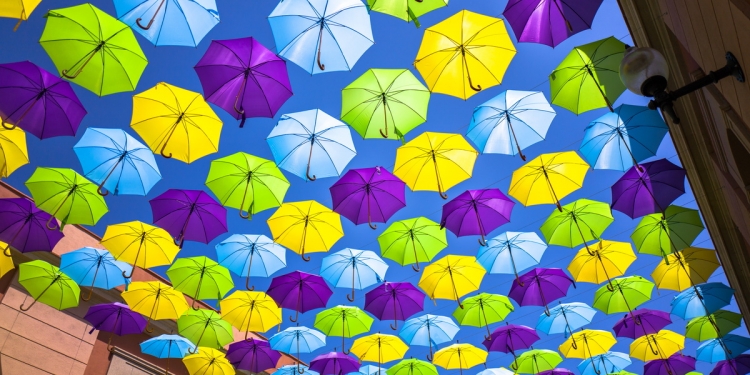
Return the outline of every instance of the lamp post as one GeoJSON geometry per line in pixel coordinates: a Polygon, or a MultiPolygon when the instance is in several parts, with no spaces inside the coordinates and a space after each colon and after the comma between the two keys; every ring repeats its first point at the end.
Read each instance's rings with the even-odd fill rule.
{"type": "Polygon", "coordinates": [[[671,118],[673,123],[679,124],[680,120],[673,109],[673,102],[677,99],[692,92],[730,76],[741,82],[745,81],[744,74],[736,57],[730,52],[726,53],[727,64],[718,70],[709,72],[706,76],[673,91],[666,91],[669,74],[667,63],[664,57],[656,49],[645,47],[630,47],[626,51],[620,66],[620,77],[627,89],[636,94],[653,98],[648,105],[651,110],[660,109],[671,118]]]}

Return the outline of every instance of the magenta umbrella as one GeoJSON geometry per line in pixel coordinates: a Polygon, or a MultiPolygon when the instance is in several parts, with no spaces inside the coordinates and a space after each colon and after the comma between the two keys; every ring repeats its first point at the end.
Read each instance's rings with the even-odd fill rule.
{"type": "Polygon", "coordinates": [[[281,307],[296,311],[295,318],[289,317],[290,321],[294,322],[298,321],[299,313],[303,313],[313,309],[325,307],[333,292],[321,276],[298,271],[293,272],[278,276],[273,278],[266,294],[272,298],[281,307]]]}
{"type": "Polygon", "coordinates": [[[658,359],[647,362],[644,366],[644,370],[643,375],[684,375],[690,372],[695,371],[696,361],[695,357],[686,356],[679,353],[676,353],[666,359],[658,359]]]}
{"type": "Polygon", "coordinates": [[[447,228],[457,236],[480,235],[479,244],[486,247],[485,236],[493,230],[510,221],[511,212],[515,203],[498,189],[483,189],[481,190],[467,190],[443,206],[441,222],[441,228],[447,228]]]}
{"type": "Polygon", "coordinates": [[[568,290],[571,285],[575,288],[575,282],[562,269],[556,268],[534,268],[534,269],[522,275],[518,278],[514,279],[508,296],[513,299],[521,306],[544,306],[544,313],[550,317],[550,312],[548,307],[548,303],[559,298],[566,296],[568,290]]]}
{"type": "Polygon", "coordinates": [[[281,357],[281,353],[271,348],[268,341],[254,338],[250,338],[245,340],[240,341],[230,344],[226,354],[226,357],[235,368],[248,371],[252,373],[257,374],[269,369],[275,368],[278,362],[281,357]]]}
{"type": "Polygon", "coordinates": [[[648,309],[637,309],[627,314],[621,319],[616,322],[613,329],[617,337],[626,337],[635,339],[648,334],[655,334],[673,322],[672,321],[669,313],[661,311],[648,309]]]}
{"type": "Polygon", "coordinates": [[[110,333],[107,349],[112,350],[111,343],[112,337],[115,333],[120,336],[125,335],[142,333],[147,325],[147,321],[145,317],[139,313],[133,311],[125,304],[115,302],[113,303],[91,305],[83,318],[93,326],[89,333],[90,335],[94,330],[98,330],[110,333]]]}
{"type": "Polygon", "coordinates": [[[46,224],[51,218],[49,214],[37,208],[32,200],[25,198],[2,198],[0,202],[0,240],[8,244],[3,251],[5,256],[11,256],[10,249],[11,247],[22,253],[37,251],[51,252],[57,243],[63,238],[64,234],[58,230],[50,230],[46,224]]]}
{"type": "Polygon", "coordinates": [[[573,375],[575,374],[571,371],[567,369],[561,368],[553,368],[555,369],[540,372],[536,375],[573,375]]]}
{"type": "Polygon", "coordinates": [[[603,0],[510,0],[507,4],[503,14],[513,30],[519,42],[539,43],[554,47],[571,36],[585,30],[590,29],[594,18],[603,0]]]}
{"type": "Polygon", "coordinates": [[[333,203],[333,210],[358,225],[367,222],[372,229],[377,229],[373,222],[385,223],[392,215],[405,206],[405,183],[381,166],[372,168],[352,169],[345,174],[334,184],[330,187],[330,191],[333,203]]]}
{"type": "Polygon", "coordinates": [[[408,282],[385,282],[374,289],[366,293],[365,305],[364,309],[372,314],[382,321],[391,319],[395,322],[389,326],[394,330],[397,330],[397,320],[403,321],[417,313],[423,311],[423,306],[426,295],[421,291],[408,282]]]}
{"type": "Polygon", "coordinates": [[[668,206],[676,199],[685,193],[684,182],[686,174],[685,170],[665,159],[661,159],[651,162],[645,163],[631,167],[611,188],[612,196],[612,208],[621,212],[634,219],[642,216],[659,212],[663,213],[668,206]]]}
{"type": "Polygon", "coordinates": [[[343,375],[358,372],[360,366],[357,360],[350,356],[340,352],[332,352],[320,355],[314,358],[310,363],[309,369],[313,371],[317,372],[321,375],[343,375]]]}
{"type": "Polygon", "coordinates": [[[227,232],[226,216],[227,212],[225,208],[202,190],[191,190],[169,189],[164,193],[150,200],[154,225],[163,228],[175,238],[175,243],[182,247],[185,240],[201,242],[207,244],[216,237],[227,232]]]}
{"type": "MultiPolygon", "coordinates": [[[[534,329],[530,327],[522,325],[508,324],[506,321],[506,326],[502,326],[495,329],[491,334],[489,338],[483,341],[483,345],[490,351],[506,353],[511,353],[514,358],[514,365],[517,358],[516,351],[530,348],[540,338],[534,329]]],[[[563,375],[565,374],[556,374],[563,375]]]]}

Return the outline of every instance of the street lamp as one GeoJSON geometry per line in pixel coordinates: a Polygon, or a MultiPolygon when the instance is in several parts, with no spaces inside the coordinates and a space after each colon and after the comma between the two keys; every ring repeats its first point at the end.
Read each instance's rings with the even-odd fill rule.
{"type": "Polygon", "coordinates": [[[705,76],[674,91],[666,91],[669,74],[667,62],[663,56],[656,49],[645,47],[630,47],[626,51],[620,66],[620,77],[625,86],[633,93],[644,96],[654,98],[649,102],[648,107],[653,110],[659,108],[672,119],[673,123],[679,124],[680,120],[673,108],[673,102],[677,99],[701,88],[727,77],[732,76],[740,82],[744,82],[745,78],[738,61],[730,51],[726,53],[727,64],[719,70],[710,72],[705,76]]]}

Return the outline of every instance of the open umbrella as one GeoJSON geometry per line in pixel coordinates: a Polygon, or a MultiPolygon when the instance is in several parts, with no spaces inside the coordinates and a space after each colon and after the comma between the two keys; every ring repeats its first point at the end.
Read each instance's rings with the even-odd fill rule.
{"type": "Polygon", "coordinates": [[[226,358],[236,369],[245,370],[257,374],[269,369],[276,368],[278,362],[281,357],[281,353],[271,348],[268,341],[256,338],[251,338],[244,340],[230,344],[226,354],[226,358]]]}
{"type": "Polygon", "coordinates": [[[750,350],[750,337],[728,334],[726,336],[709,340],[704,342],[697,348],[696,357],[698,360],[711,363],[715,363],[719,361],[740,357],[745,352],[750,350]]]}
{"type": "Polygon", "coordinates": [[[384,368],[371,365],[361,366],[358,372],[363,375],[387,375],[387,368],[384,368]]]}
{"type": "Polygon", "coordinates": [[[214,300],[221,300],[234,286],[229,270],[215,262],[215,261],[204,256],[179,258],[167,269],[166,273],[174,288],[193,298],[192,307],[194,310],[198,310],[196,305],[197,300],[207,299],[214,300]]]}
{"type": "Polygon", "coordinates": [[[728,360],[720,361],[714,368],[709,375],[730,375],[745,374],[750,373],[750,355],[739,355],[738,357],[728,360]]]}
{"type": "Polygon", "coordinates": [[[581,375],[592,375],[611,374],[620,371],[622,371],[627,367],[632,364],[632,362],[628,354],[624,353],[608,351],[608,352],[585,359],[578,365],[578,369],[581,375]]]}
{"type": "Polygon", "coordinates": [[[269,296],[281,307],[290,309],[296,312],[294,318],[290,317],[290,321],[295,322],[299,319],[299,313],[304,313],[311,310],[325,307],[333,292],[328,286],[323,278],[317,275],[306,273],[299,271],[293,271],[293,272],[275,277],[272,280],[266,293],[269,296]]]}
{"type": "Polygon", "coordinates": [[[557,306],[550,308],[550,315],[540,314],[536,327],[536,329],[547,334],[553,334],[564,333],[566,337],[574,331],[587,325],[593,320],[596,310],[584,303],[576,302],[570,303],[561,303],[557,306]]]}
{"type": "Polygon", "coordinates": [[[742,320],[742,316],[738,313],[725,310],[719,310],[704,317],[699,317],[692,319],[687,323],[685,336],[700,342],[701,341],[718,338],[723,336],[740,327],[742,320]]]}
{"type": "Polygon", "coordinates": [[[595,356],[608,352],[610,348],[616,344],[616,339],[610,332],[601,330],[584,329],[569,336],[559,347],[560,352],[567,358],[573,358],[590,359],[595,356]]]}
{"type": "Polygon", "coordinates": [[[358,307],[341,305],[318,312],[316,316],[314,326],[328,336],[342,336],[342,351],[346,354],[345,345],[345,338],[355,336],[369,331],[373,322],[375,320],[358,307]]]}
{"type": "Polygon", "coordinates": [[[16,170],[22,166],[29,163],[28,152],[26,142],[26,135],[24,131],[20,129],[7,130],[3,126],[0,130],[0,178],[7,178],[16,170]]]}
{"type": "MultiPolygon", "coordinates": [[[[9,272],[15,269],[15,267],[13,259],[11,256],[0,256],[0,279],[4,276],[9,272]]],[[[0,245],[8,245],[4,243],[0,241],[0,245]]]]}
{"type": "Polygon", "coordinates": [[[684,182],[686,174],[685,170],[666,159],[662,159],[641,164],[628,170],[611,188],[612,196],[612,209],[617,210],[633,218],[655,213],[663,213],[672,202],[685,193],[684,182]]]}
{"type": "Polygon", "coordinates": [[[540,155],[513,172],[509,190],[509,194],[525,206],[544,204],[555,204],[561,213],[562,207],[559,200],[581,188],[589,166],[575,151],[567,151],[540,155]]]}
{"type": "Polygon", "coordinates": [[[613,277],[623,276],[629,266],[637,259],[629,242],[622,242],[601,240],[587,248],[581,249],[571,261],[568,267],[568,270],[577,282],[587,282],[597,284],[607,282],[609,287],[613,287],[611,281],[613,277]]]}
{"type": "Polygon", "coordinates": [[[567,38],[580,32],[591,28],[595,16],[603,0],[510,0],[507,4],[503,13],[514,32],[518,42],[537,43],[555,47],[567,38]]]}
{"type": "Polygon", "coordinates": [[[277,368],[274,373],[280,375],[297,375],[301,374],[314,375],[320,375],[316,371],[310,370],[308,366],[299,362],[298,361],[297,365],[291,364],[293,365],[285,365],[277,368]],[[300,367],[298,370],[298,366],[300,367]]]}
{"type": "Polygon", "coordinates": [[[666,359],[684,348],[684,343],[685,337],[670,330],[662,330],[655,334],[649,334],[637,339],[630,344],[630,356],[641,360],[645,362],[657,359],[666,359]]]}
{"type": "MultiPolygon", "coordinates": [[[[172,264],[180,249],[175,245],[172,237],[165,230],[137,221],[108,225],[100,243],[118,260],[144,269],[159,266],[172,264]]],[[[123,276],[130,278],[133,274],[132,269],[129,275],[123,270],[123,276]]]]}
{"type": "Polygon", "coordinates": [[[464,309],[458,308],[454,310],[453,315],[460,325],[479,327],[485,327],[487,331],[487,335],[485,335],[485,340],[492,340],[489,325],[504,320],[514,309],[514,308],[508,297],[498,294],[480,293],[476,295],[468,298],[463,301],[464,309]]]}
{"type": "Polygon", "coordinates": [[[428,362],[411,358],[409,359],[405,359],[392,366],[386,372],[387,375],[438,375],[438,371],[434,365],[428,362]]]}
{"type": "Polygon", "coordinates": [[[523,325],[509,324],[504,325],[495,329],[489,338],[485,338],[483,345],[490,351],[513,354],[514,361],[510,367],[513,368],[521,364],[518,360],[520,358],[516,355],[516,351],[530,348],[536,342],[540,339],[534,329],[523,325]]]}
{"type": "Polygon", "coordinates": [[[448,255],[431,264],[425,268],[419,282],[419,287],[426,291],[428,296],[434,301],[436,299],[446,299],[456,301],[459,307],[463,309],[464,307],[461,302],[460,298],[469,293],[479,289],[482,280],[487,271],[477,262],[475,257],[468,256],[448,255]]]}
{"type": "Polygon", "coordinates": [[[540,375],[573,375],[575,374],[571,371],[563,368],[554,368],[554,369],[543,371],[538,374],[540,375]]]}
{"type": "Polygon", "coordinates": [[[310,369],[322,375],[344,375],[358,372],[360,363],[356,359],[342,352],[331,352],[329,353],[323,354],[316,357],[310,362],[310,369]]]}
{"type": "MultiPolygon", "coordinates": [[[[491,368],[480,371],[477,375],[512,375],[516,373],[503,367],[499,367],[501,368],[491,368]]],[[[563,375],[567,375],[565,374],[560,374],[563,375]]]]}
{"type": "Polygon", "coordinates": [[[469,369],[480,364],[486,363],[488,353],[485,351],[470,344],[463,344],[457,343],[439,350],[434,354],[433,364],[448,370],[459,369],[461,375],[464,369],[469,369]]]}
{"type": "Polygon", "coordinates": [[[149,201],[151,207],[154,225],[162,227],[174,237],[174,241],[181,248],[185,240],[195,241],[207,244],[221,234],[227,233],[226,209],[202,190],[190,190],[170,189],[149,201]]]}
{"type": "Polygon", "coordinates": [[[707,282],[712,274],[719,268],[720,264],[715,250],[690,247],[677,252],[675,252],[662,259],[652,273],[652,278],[656,284],[657,288],[673,290],[680,292],[692,286],[707,282]]]}
{"type": "Polygon", "coordinates": [[[182,293],[174,289],[169,285],[156,281],[151,282],[133,282],[128,286],[128,290],[122,293],[122,297],[132,310],[146,316],[149,324],[145,330],[150,333],[154,331],[149,327],[151,320],[176,320],[184,313],[190,309],[182,293]]]}
{"type": "Polygon", "coordinates": [[[506,232],[489,240],[485,246],[480,247],[477,257],[477,261],[490,273],[509,274],[514,274],[518,279],[518,272],[539,264],[547,246],[539,237],[535,232],[506,232]]]}
{"type": "Polygon", "coordinates": [[[538,374],[541,372],[551,370],[561,363],[562,359],[558,353],[554,351],[545,349],[534,349],[523,353],[510,366],[516,373],[529,374],[538,374]]]}
{"type": "Polygon", "coordinates": [[[409,317],[419,312],[423,311],[423,306],[425,294],[408,282],[385,282],[367,293],[366,292],[364,309],[372,314],[382,321],[391,319],[395,322],[390,325],[391,329],[397,330],[397,320],[405,320],[409,317]]]}
{"type": "Polygon", "coordinates": [[[609,206],[607,203],[584,199],[579,199],[562,207],[562,211],[558,210],[553,212],[542,225],[540,229],[545,238],[550,245],[558,245],[573,248],[582,244],[588,249],[587,242],[599,239],[604,231],[614,220],[609,206]]]}
{"type": "Polygon", "coordinates": [[[196,47],[205,36],[220,21],[215,0],[203,0],[199,2],[184,0],[118,0],[114,2],[118,19],[132,27],[136,31],[156,46],[183,46],[196,47]]]}
{"type": "Polygon", "coordinates": [[[37,302],[41,302],[58,310],[62,310],[73,307],[78,306],[79,301],[80,289],[75,282],[58,268],[42,260],[33,260],[19,264],[19,272],[18,281],[26,290],[33,299],[32,303],[25,307],[25,298],[19,309],[22,311],[27,311],[37,302]]]}
{"type": "Polygon", "coordinates": [[[555,300],[566,296],[571,285],[575,288],[575,281],[566,274],[563,270],[556,268],[534,268],[513,281],[510,291],[508,296],[514,300],[521,306],[544,306],[544,313],[548,316],[552,316],[547,304],[555,300]]]}
{"type": "Polygon", "coordinates": [[[697,237],[704,229],[699,212],[693,209],[672,205],[666,208],[665,213],[657,213],[644,216],[631,235],[633,241],[639,253],[649,254],[664,257],[676,251],[682,250],[690,246],[697,237]]]}
{"type": "MultiPolygon", "coordinates": [[[[295,353],[298,359],[301,353],[310,353],[325,346],[326,344],[326,336],[319,331],[302,326],[290,327],[272,336],[269,341],[272,349],[287,353],[295,353]]],[[[300,374],[304,374],[306,369],[297,361],[296,371],[300,374]]]]}
{"type": "Polygon", "coordinates": [[[245,333],[246,340],[249,332],[267,332],[271,327],[282,324],[281,309],[273,299],[264,292],[250,291],[243,291],[237,290],[219,302],[222,318],[227,321],[240,331],[245,333]]]}
{"type": "Polygon", "coordinates": [[[18,21],[12,31],[16,31],[20,25],[22,21],[26,21],[35,8],[36,8],[42,0],[12,0],[3,4],[3,7],[0,11],[0,17],[6,18],[17,18],[18,21]]]}
{"type": "Polygon", "coordinates": [[[65,236],[61,231],[47,228],[45,224],[53,220],[51,216],[37,207],[31,199],[23,198],[1,198],[0,203],[0,241],[6,242],[3,248],[5,257],[11,257],[11,248],[23,253],[37,251],[44,251],[51,252],[57,243],[65,236]]]}
{"type": "Polygon", "coordinates": [[[169,360],[172,358],[182,358],[189,354],[190,351],[196,351],[196,346],[182,336],[170,334],[163,334],[149,339],[140,344],[141,352],[158,358],[166,358],[167,362],[165,372],[169,373],[169,360]]]}
{"type": "Polygon", "coordinates": [[[483,189],[481,190],[468,190],[445,204],[442,210],[441,227],[445,227],[459,237],[469,235],[480,235],[479,242],[481,246],[487,246],[485,236],[498,227],[510,222],[511,211],[515,203],[506,196],[498,189],[483,189]]]}
{"type": "Polygon", "coordinates": [[[418,17],[431,11],[448,5],[448,0],[373,0],[367,0],[369,10],[387,14],[409,22],[413,21],[417,28],[421,26],[418,17]]]}
{"type": "Polygon", "coordinates": [[[621,313],[630,313],[638,306],[650,300],[654,285],[655,284],[640,276],[629,276],[612,279],[611,286],[608,284],[600,288],[595,292],[593,306],[606,314],[621,313]]]}
{"type": "Polygon", "coordinates": [[[361,290],[384,280],[388,265],[372,251],[351,249],[348,248],[327,256],[322,260],[320,268],[320,275],[327,281],[336,287],[342,287],[347,288],[351,286],[351,295],[347,294],[347,299],[352,303],[355,299],[355,289],[361,290]]]}
{"type": "Polygon", "coordinates": [[[222,351],[206,347],[199,347],[196,353],[185,356],[182,360],[190,375],[204,375],[208,374],[217,375],[233,375],[236,373],[234,368],[222,351]]]}
{"type": "Polygon", "coordinates": [[[647,334],[654,334],[665,328],[672,323],[672,321],[669,313],[662,311],[647,309],[637,309],[627,314],[615,323],[613,330],[617,337],[626,337],[636,339],[647,334]]]}
{"type": "Polygon", "coordinates": [[[329,188],[333,204],[333,210],[358,225],[366,222],[373,229],[377,229],[377,225],[372,222],[379,222],[384,223],[399,210],[406,206],[405,197],[405,183],[380,166],[372,168],[354,169],[350,170],[329,188]]]}
{"type": "Polygon", "coordinates": [[[250,275],[258,277],[268,277],[286,266],[286,250],[281,246],[275,243],[269,238],[263,235],[248,235],[234,234],[224,240],[215,247],[219,263],[237,275],[246,278],[245,288],[250,291],[255,290],[254,286],[250,287],[250,275]]]}
{"type": "Polygon", "coordinates": [[[381,369],[381,364],[397,360],[402,359],[409,347],[397,336],[377,333],[359,338],[355,340],[351,348],[351,352],[358,357],[360,362],[365,361],[378,362],[378,375],[381,369]]]}
{"type": "Polygon", "coordinates": [[[92,297],[94,287],[105,289],[112,289],[120,285],[124,285],[128,282],[124,276],[128,272],[132,273],[132,266],[124,262],[115,260],[111,253],[105,250],[88,247],[83,248],[60,255],[60,270],[73,280],[80,286],[90,286],[89,292],[86,297],[81,297],[82,300],[87,301],[92,297]]]}
{"type": "MultiPolygon", "coordinates": [[[[216,311],[205,309],[200,309],[196,310],[189,310],[181,316],[177,321],[178,332],[197,346],[220,349],[234,340],[232,328],[231,324],[221,318],[220,314],[216,311]]],[[[195,351],[191,350],[191,354],[195,351]]]]}
{"type": "Polygon", "coordinates": [[[671,313],[681,317],[686,320],[710,314],[730,304],[734,293],[733,289],[720,282],[713,282],[696,285],[691,288],[685,290],[675,296],[671,303],[671,313]]]}
{"type": "Polygon", "coordinates": [[[696,358],[684,355],[679,353],[676,353],[667,358],[653,360],[646,363],[644,367],[644,375],[685,375],[695,370],[696,368],[696,358]]]}
{"type": "Polygon", "coordinates": [[[115,334],[119,336],[133,334],[138,334],[143,332],[147,325],[147,320],[140,314],[131,310],[127,305],[117,302],[100,304],[90,306],[85,314],[84,319],[90,323],[92,327],[88,334],[92,334],[94,330],[98,330],[110,333],[107,345],[107,350],[112,350],[111,344],[112,338],[115,334]]]}
{"type": "Polygon", "coordinates": [[[344,235],[339,214],[334,212],[317,202],[312,200],[308,201],[283,203],[267,221],[270,230],[273,236],[274,241],[299,254],[304,261],[310,261],[310,257],[305,253],[326,252],[344,235]]]}
{"type": "MultiPolygon", "coordinates": [[[[452,341],[459,330],[459,328],[450,317],[426,314],[421,316],[407,320],[398,335],[410,345],[429,346],[429,351],[428,360],[432,362],[433,356],[433,348],[440,344],[452,341]]],[[[404,375],[419,375],[417,374],[401,374],[404,375]]],[[[399,366],[397,365],[391,368],[399,366]]]]}
{"type": "Polygon", "coordinates": [[[418,273],[420,269],[419,262],[429,262],[442,250],[447,247],[446,231],[436,223],[424,217],[419,217],[411,219],[402,220],[392,224],[382,233],[378,237],[382,257],[393,260],[402,265],[412,264],[412,269],[418,273]]]}

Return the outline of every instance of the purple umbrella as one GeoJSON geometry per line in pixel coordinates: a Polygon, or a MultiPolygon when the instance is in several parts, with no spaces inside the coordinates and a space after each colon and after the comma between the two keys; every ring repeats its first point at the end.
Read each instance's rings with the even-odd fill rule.
{"type": "Polygon", "coordinates": [[[511,353],[514,357],[514,364],[517,357],[515,351],[530,348],[534,343],[540,339],[538,335],[534,329],[527,326],[511,324],[506,324],[506,326],[499,327],[492,332],[489,339],[483,340],[483,345],[490,351],[506,353],[511,353]]]}
{"type": "Polygon", "coordinates": [[[11,256],[10,249],[12,247],[22,253],[37,251],[43,251],[50,252],[64,235],[61,231],[48,229],[46,223],[52,218],[49,214],[40,210],[29,198],[2,198],[0,202],[0,240],[8,244],[3,251],[6,256],[11,256]]]}
{"type": "Polygon", "coordinates": [[[278,362],[281,357],[281,353],[271,348],[267,340],[253,338],[248,339],[230,344],[226,354],[226,357],[235,368],[248,371],[252,373],[258,374],[268,369],[275,368],[278,362]]]}
{"type": "Polygon", "coordinates": [[[666,359],[659,359],[650,361],[645,364],[643,375],[684,375],[695,370],[696,363],[696,359],[692,357],[683,355],[679,353],[676,353],[666,359]]]}
{"type": "Polygon", "coordinates": [[[281,307],[290,309],[296,311],[295,317],[289,319],[293,322],[298,321],[299,313],[303,313],[313,309],[325,307],[333,292],[322,277],[320,276],[299,271],[295,271],[290,273],[274,277],[266,293],[281,307]]]}
{"type": "Polygon", "coordinates": [[[292,92],[285,61],[280,58],[252,37],[227,40],[214,40],[202,58],[194,68],[197,73],[205,94],[207,101],[217,105],[226,111],[236,119],[241,119],[240,127],[244,126],[246,118],[259,117],[272,118],[283,104],[292,96],[292,92]]]}
{"type": "Polygon", "coordinates": [[[662,311],[647,309],[638,309],[626,314],[625,317],[616,322],[613,329],[617,337],[626,337],[635,339],[648,334],[654,334],[672,323],[670,314],[662,311]]]}
{"type": "Polygon", "coordinates": [[[511,212],[515,203],[498,189],[483,189],[481,190],[467,190],[443,206],[441,222],[441,228],[445,227],[459,237],[470,235],[480,235],[479,244],[486,247],[485,236],[493,230],[510,221],[511,212]]]}
{"type": "Polygon", "coordinates": [[[566,296],[568,290],[571,285],[575,288],[575,282],[562,270],[558,268],[535,268],[514,280],[508,296],[513,299],[521,306],[545,306],[544,313],[550,317],[550,312],[547,305],[550,301],[566,296]]]}
{"type": "Polygon", "coordinates": [[[592,22],[603,0],[510,0],[507,4],[503,14],[511,26],[518,41],[543,44],[554,47],[574,34],[591,28],[592,22]]]}
{"type": "Polygon", "coordinates": [[[735,359],[725,360],[719,361],[712,371],[711,370],[710,375],[744,375],[750,373],[750,354],[739,354],[735,359]]]}
{"type": "Polygon", "coordinates": [[[154,225],[159,226],[175,237],[175,243],[182,247],[184,240],[198,241],[207,244],[219,235],[227,232],[226,216],[227,210],[202,190],[188,190],[170,189],[164,193],[150,200],[154,225]]]}
{"type": "Polygon", "coordinates": [[[4,64],[0,64],[0,117],[3,127],[10,130],[17,126],[41,139],[59,136],[74,136],[82,119],[87,113],[68,82],[65,81],[30,62],[26,61],[4,64]]]}
{"type": "Polygon", "coordinates": [[[377,225],[371,223],[376,222],[385,223],[392,215],[405,206],[405,183],[381,166],[372,168],[354,169],[349,171],[330,187],[330,191],[333,203],[333,210],[358,225],[367,222],[372,229],[377,229],[377,225]]]}
{"type": "Polygon", "coordinates": [[[389,326],[394,330],[397,330],[397,320],[403,321],[417,313],[423,311],[423,306],[425,294],[408,282],[385,282],[374,289],[366,293],[366,296],[364,309],[374,315],[380,320],[392,320],[395,322],[389,326]]]}
{"type": "Polygon", "coordinates": [[[567,369],[561,368],[555,368],[555,369],[544,371],[537,373],[537,375],[573,375],[575,374],[571,371],[567,369]]]}
{"type": "Polygon", "coordinates": [[[110,332],[108,343],[108,349],[112,351],[111,342],[113,334],[122,335],[135,334],[142,333],[147,325],[147,319],[142,315],[133,311],[125,304],[116,302],[112,303],[91,305],[83,318],[93,326],[89,333],[90,335],[94,330],[98,330],[106,332],[110,332]]]}
{"type": "Polygon", "coordinates": [[[357,360],[350,356],[340,352],[331,352],[329,353],[320,355],[314,358],[310,363],[309,369],[317,372],[321,375],[343,375],[351,373],[355,373],[359,371],[359,363],[357,360]]]}
{"type": "Polygon", "coordinates": [[[684,182],[686,174],[685,170],[665,159],[655,161],[631,167],[612,187],[612,208],[621,212],[634,219],[646,215],[664,211],[675,199],[685,193],[684,182]]]}

